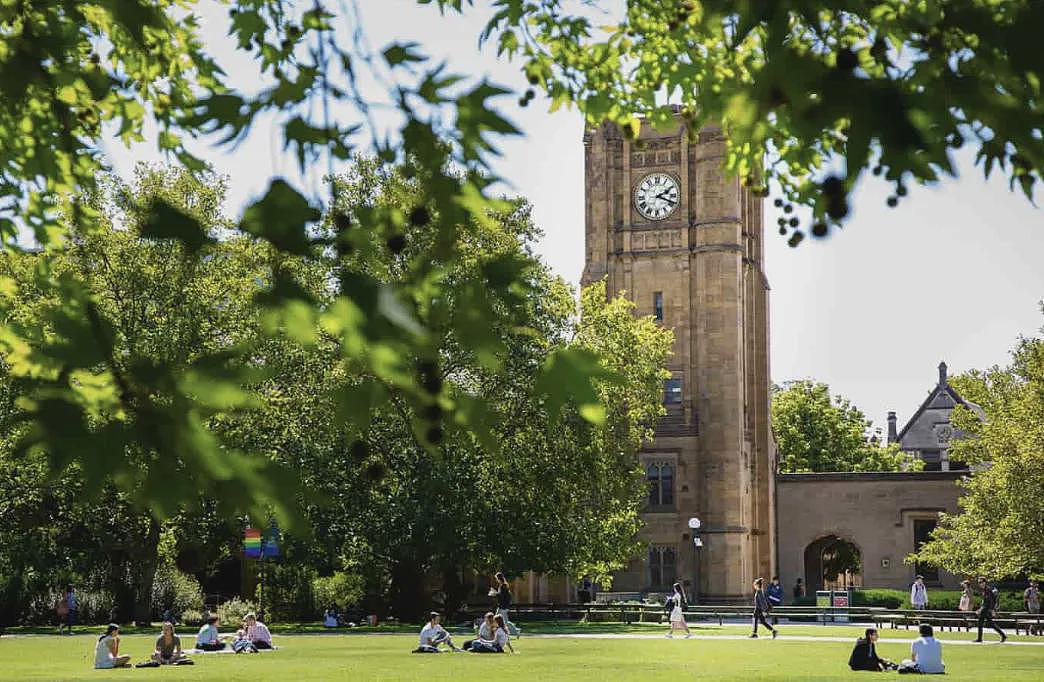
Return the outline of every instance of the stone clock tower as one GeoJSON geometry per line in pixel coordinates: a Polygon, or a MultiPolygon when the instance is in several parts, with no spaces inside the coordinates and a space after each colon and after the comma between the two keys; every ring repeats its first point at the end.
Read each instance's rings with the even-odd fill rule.
{"type": "Polygon", "coordinates": [[[653,315],[675,331],[675,341],[663,398],[668,414],[657,426],[655,438],[640,454],[649,484],[643,535],[647,548],[615,579],[613,591],[664,591],[677,579],[702,602],[727,602],[748,599],[752,580],[758,576],[771,577],[774,564],[774,454],[769,425],[768,285],[763,270],[763,202],[721,171],[724,143],[719,128],[705,127],[691,142],[681,121],[665,132],[644,125],[636,141],[626,140],[617,127],[607,124],[585,133],[586,254],[583,284],[606,277],[609,294],[622,291],[636,303],[638,314],[653,315]],[[688,520],[697,516],[702,547],[695,550],[688,520]]]}

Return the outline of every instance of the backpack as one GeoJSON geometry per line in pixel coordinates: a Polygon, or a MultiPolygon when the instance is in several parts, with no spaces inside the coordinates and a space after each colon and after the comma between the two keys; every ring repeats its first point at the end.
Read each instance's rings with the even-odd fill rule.
{"type": "Polygon", "coordinates": [[[674,606],[674,601],[673,596],[667,596],[663,605],[665,612],[669,613],[673,610],[674,606]]]}

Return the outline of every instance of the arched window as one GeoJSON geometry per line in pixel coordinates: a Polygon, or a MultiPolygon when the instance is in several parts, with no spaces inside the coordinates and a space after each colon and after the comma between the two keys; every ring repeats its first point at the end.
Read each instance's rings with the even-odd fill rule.
{"type": "Polygon", "coordinates": [[[673,464],[669,462],[649,462],[646,467],[646,479],[648,487],[648,507],[655,508],[673,506],[674,502],[673,488],[674,478],[673,464]]]}

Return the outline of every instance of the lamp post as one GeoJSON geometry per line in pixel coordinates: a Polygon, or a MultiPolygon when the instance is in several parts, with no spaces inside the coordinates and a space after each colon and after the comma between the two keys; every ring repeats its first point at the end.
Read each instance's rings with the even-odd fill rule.
{"type": "Polygon", "coordinates": [[[697,517],[691,517],[688,522],[688,526],[692,532],[693,550],[693,577],[692,604],[698,604],[699,586],[698,559],[697,550],[704,545],[698,534],[701,523],[697,517]]]}

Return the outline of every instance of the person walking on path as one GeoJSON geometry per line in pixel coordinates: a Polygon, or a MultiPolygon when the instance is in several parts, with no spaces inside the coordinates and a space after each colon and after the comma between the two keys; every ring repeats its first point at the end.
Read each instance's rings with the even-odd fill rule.
{"type": "Polygon", "coordinates": [[[60,597],[56,610],[59,620],[59,634],[62,634],[64,625],[65,630],[65,634],[72,635],[72,626],[77,623],[78,609],[78,605],[73,584],[68,584],[62,597],[60,597]]]}
{"type": "MultiPolygon", "coordinates": [[[[778,576],[774,576],[771,583],[767,589],[767,595],[770,606],[773,609],[783,605],[784,597],[784,591],[778,576]]],[[[779,619],[773,616],[773,624],[777,624],[779,619]]]]}
{"type": "Polygon", "coordinates": [[[675,629],[682,629],[685,633],[685,639],[691,638],[692,634],[689,629],[683,613],[684,606],[686,605],[686,600],[683,588],[681,584],[677,582],[673,586],[673,593],[670,599],[673,603],[669,617],[670,625],[670,630],[666,636],[668,638],[673,638],[675,629]]]}
{"type": "Polygon", "coordinates": [[[962,590],[958,608],[961,612],[972,612],[972,606],[973,592],[969,580],[963,580],[961,583],[962,590]]]}
{"type": "MultiPolygon", "coordinates": [[[[1024,592],[1024,605],[1027,612],[1033,614],[1039,614],[1041,611],[1041,604],[1038,583],[1036,580],[1031,580],[1028,587],[1024,592]]],[[[1039,623],[1030,627],[1030,634],[1044,634],[1044,630],[1039,623]]]]}
{"type": "Polygon", "coordinates": [[[928,600],[928,595],[923,576],[917,575],[911,589],[911,594],[910,599],[914,610],[923,610],[927,608],[928,600]]]}
{"type": "Polygon", "coordinates": [[[974,642],[981,643],[983,630],[984,625],[988,625],[1000,635],[1002,644],[1008,639],[1005,634],[996,624],[993,617],[997,606],[998,599],[997,590],[989,585],[985,577],[978,577],[978,583],[979,587],[982,592],[982,599],[978,613],[978,635],[974,642]]]}
{"type": "Polygon", "coordinates": [[[760,577],[754,581],[753,586],[754,590],[753,601],[754,610],[752,619],[753,625],[753,631],[749,638],[758,638],[757,630],[759,621],[772,633],[772,638],[775,639],[779,632],[771,625],[767,621],[765,617],[767,613],[772,609],[764,590],[764,579],[760,577]]]}
{"type": "Polygon", "coordinates": [[[496,572],[495,577],[497,582],[496,593],[497,607],[496,614],[502,616],[507,628],[508,633],[517,637],[521,635],[521,629],[510,620],[509,611],[512,601],[512,597],[508,582],[503,572],[496,572]]]}

